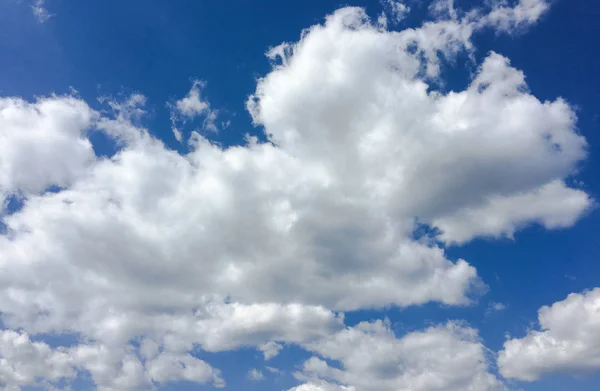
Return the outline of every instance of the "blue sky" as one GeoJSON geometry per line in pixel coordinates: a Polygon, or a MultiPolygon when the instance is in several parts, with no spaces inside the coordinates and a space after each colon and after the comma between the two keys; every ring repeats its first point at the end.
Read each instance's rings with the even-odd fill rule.
{"type": "MultiPolygon", "coordinates": [[[[6,277],[0,280],[0,313],[6,340],[25,335],[34,348],[20,352],[17,343],[0,348],[9,368],[0,383],[8,389],[111,389],[208,390],[225,383],[225,389],[319,391],[457,390],[468,385],[474,390],[597,390],[600,383],[600,294],[599,287],[600,221],[596,205],[600,191],[600,83],[598,50],[600,6],[584,0],[526,0],[493,4],[472,0],[438,1],[441,12],[425,1],[283,1],[133,0],[128,1],[6,0],[0,3],[0,93],[4,159],[0,158],[0,195],[4,200],[0,265],[6,277]],[[411,368],[425,377],[443,378],[451,363],[410,356],[404,345],[390,351],[371,345],[394,334],[394,342],[438,331],[476,352],[464,366],[486,363],[474,373],[467,371],[445,385],[407,380],[401,368],[411,368]],[[401,47],[407,29],[422,29],[424,20],[469,29],[467,41],[438,43],[435,34],[415,39],[416,47],[436,46],[432,54],[401,47]],[[390,256],[399,263],[383,267],[391,250],[376,240],[386,223],[394,226],[391,238],[410,253],[390,256]],[[55,378],[31,364],[19,382],[17,373],[22,361],[56,363],[55,378]],[[536,335],[561,345],[566,358],[557,362],[554,348],[527,338],[536,335]],[[363,285],[342,285],[348,275],[351,281],[379,281],[385,288],[361,291],[363,285]],[[285,58],[267,58],[266,52],[284,42],[292,47],[285,58]],[[260,347],[271,341],[283,349],[267,361],[260,347]],[[380,149],[367,157],[352,154],[370,140],[380,149]],[[382,331],[365,332],[358,323],[386,320],[382,331]],[[478,276],[454,277],[463,258],[478,276]],[[354,332],[362,340],[334,346],[335,337],[354,332]],[[552,303],[547,327],[539,327],[538,310],[552,303]],[[433,91],[444,97],[471,91],[466,101],[435,100],[433,91]],[[523,71],[528,89],[510,84],[515,70],[523,71]],[[325,371],[302,363],[314,356],[330,365],[325,371]],[[426,225],[422,239],[414,241],[415,219],[426,225]],[[539,133],[554,141],[558,153],[547,152],[539,133]],[[367,346],[358,366],[351,344],[367,346]],[[316,73],[336,62],[341,71],[332,73],[322,77],[316,73]],[[187,356],[187,369],[163,369],[187,356]],[[265,228],[270,219],[287,226],[282,232],[265,228]],[[157,353],[144,355],[143,340],[156,345],[157,353]],[[428,66],[440,55],[439,72],[426,74],[428,66]],[[543,190],[550,183],[563,184],[544,199],[543,190]],[[507,340],[525,344],[531,354],[505,344],[507,340]],[[340,22],[344,8],[358,25],[340,22]],[[139,365],[135,376],[126,370],[129,358],[139,365]],[[429,96],[420,95],[415,81],[426,83],[429,96]],[[362,7],[372,21],[364,21],[352,6],[362,7]],[[468,87],[474,79],[481,80],[479,95],[468,87]],[[475,341],[462,336],[466,329],[479,333],[475,341]],[[259,106],[249,112],[247,102],[252,94],[259,106]],[[263,379],[249,380],[251,369],[262,372],[263,379]],[[131,319],[159,324],[145,329],[131,319]],[[257,137],[259,147],[253,148],[246,135],[257,137]],[[442,273],[443,282],[431,283],[434,273],[442,273]],[[410,12],[393,14],[400,3],[410,12]],[[443,260],[432,252],[443,248],[443,260]]],[[[463,346],[449,344],[449,358],[463,346]]]]}

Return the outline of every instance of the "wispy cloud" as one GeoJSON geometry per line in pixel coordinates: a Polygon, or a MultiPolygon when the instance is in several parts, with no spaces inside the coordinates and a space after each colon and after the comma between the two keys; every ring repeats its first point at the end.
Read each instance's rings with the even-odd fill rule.
{"type": "Polygon", "coordinates": [[[50,13],[46,7],[45,0],[36,0],[32,3],[31,8],[36,19],[39,23],[43,23],[45,22],[54,16],[54,14],[50,13]]]}
{"type": "Polygon", "coordinates": [[[256,369],[252,369],[248,372],[248,374],[247,376],[249,380],[254,381],[260,381],[264,379],[264,375],[263,374],[260,370],[256,369]]]}

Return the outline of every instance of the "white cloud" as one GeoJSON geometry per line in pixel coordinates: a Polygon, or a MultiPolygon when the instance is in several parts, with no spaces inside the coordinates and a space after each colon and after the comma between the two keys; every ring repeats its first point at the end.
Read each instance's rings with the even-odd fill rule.
{"type": "MultiPolygon", "coordinates": [[[[581,191],[565,187],[561,181],[575,171],[578,162],[586,156],[586,141],[576,131],[574,111],[562,100],[541,102],[527,92],[523,73],[511,67],[507,59],[495,53],[489,55],[467,90],[446,94],[426,93],[427,85],[422,79],[413,79],[423,68],[407,51],[389,51],[390,47],[406,49],[416,43],[429,60],[440,47],[450,55],[461,47],[468,47],[469,29],[453,22],[443,22],[445,34],[440,40],[439,27],[428,26],[417,34],[410,30],[388,35],[368,26],[360,9],[344,9],[328,19],[325,27],[316,26],[287,52],[294,54],[259,83],[256,95],[248,103],[256,123],[264,125],[273,142],[296,156],[318,162],[335,173],[337,181],[350,180],[370,187],[372,199],[386,206],[386,212],[396,217],[416,216],[442,230],[441,240],[465,242],[477,236],[509,235],[526,224],[540,222],[550,229],[570,225],[592,204],[589,197],[581,191]],[[535,200],[542,203],[530,208],[535,200]]],[[[425,67],[432,75],[437,74],[437,60],[431,60],[425,67]]]]}
{"type": "Polygon", "coordinates": [[[249,371],[247,376],[248,380],[253,381],[261,381],[265,379],[264,374],[259,370],[254,368],[249,371]]]}
{"type": "Polygon", "coordinates": [[[441,229],[442,233],[440,239],[447,243],[463,243],[477,236],[499,237],[504,236],[512,238],[516,230],[532,223],[538,223],[549,229],[571,227],[593,204],[592,200],[585,192],[567,187],[564,182],[558,180],[544,185],[531,191],[507,197],[490,197],[483,206],[474,208],[464,208],[448,216],[437,218],[432,224],[441,229]]]}
{"type": "MultiPolygon", "coordinates": [[[[129,114],[120,111],[116,120],[101,118],[97,126],[128,145],[114,157],[96,162],[84,178],[62,192],[29,199],[23,210],[4,219],[12,238],[1,237],[2,263],[7,270],[3,275],[8,289],[3,313],[17,325],[59,328],[81,324],[82,318],[106,316],[105,308],[127,311],[166,306],[183,309],[195,307],[204,295],[216,294],[254,303],[277,301],[287,304],[295,300],[336,309],[348,309],[389,304],[408,305],[437,300],[450,304],[467,303],[466,293],[476,278],[476,271],[463,261],[453,264],[445,258],[442,250],[403,239],[403,227],[388,228],[377,212],[379,206],[359,201],[337,205],[343,188],[328,185],[335,174],[309,161],[300,160],[269,144],[257,144],[223,150],[198,137],[195,152],[187,156],[178,155],[126,121],[129,114]],[[64,288],[47,291],[48,286],[33,277],[42,273],[64,288]],[[352,243],[351,247],[341,248],[337,243],[352,243]],[[41,319],[36,308],[45,308],[41,319]],[[157,294],[157,284],[166,290],[157,294]]],[[[83,324],[77,331],[90,332],[83,324]]],[[[91,324],[104,324],[96,319],[91,324]]]]}
{"type": "Polygon", "coordinates": [[[146,357],[145,363],[141,362],[132,346],[121,347],[92,344],[84,344],[68,348],[64,347],[52,348],[45,343],[32,341],[27,333],[3,329],[0,333],[0,388],[10,390],[20,390],[20,386],[42,386],[46,389],[57,385],[60,380],[73,380],[79,370],[89,372],[99,390],[128,390],[145,390],[154,389],[153,384],[162,384],[179,380],[185,380],[200,383],[211,383],[219,388],[225,384],[220,377],[220,372],[204,362],[187,354],[174,353],[166,351],[146,357]]]}
{"type": "Polygon", "coordinates": [[[19,390],[19,386],[30,386],[39,385],[40,378],[52,382],[67,378],[74,378],[76,373],[71,364],[71,359],[68,353],[63,349],[54,350],[45,343],[32,341],[27,333],[8,330],[0,330],[0,388],[10,390],[14,389],[19,390]]]}
{"type": "Polygon", "coordinates": [[[274,374],[278,375],[282,373],[282,371],[280,369],[268,366],[266,366],[265,369],[269,372],[273,374],[274,374]]]}
{"type": "Polygon", "coordinates": [[[185,97],[178,100],[173,104],[168,102],[167,105],[171,111],[172,130],[176,139],[181,142],[183,137],[181,128],[186,122],[198,117],[204,117],[202,128],[216,133],[219,129],[217,125],[218,110],[212,109],[210,103],[206,100],[202,98],[201,94],[202,90],[206,85],[205,81],[194,80],[191,89],[185,97]]]}
{"type": "Polygon", "coordinates": [[[220,372],[215,370],[205,362],[188,354],[184,354],[162,353],[145,364],[153,381],[162,383],[182,380],[199,383],[207,383],[211,382],[215,387],[220,388],[224,387],[225,383],[220,376],[220,372]]]}
{"type": "Polygon", "coordinates": [[[210,104],[206,101],[201,99],[201,88],[205,87],[205,82],[199,81],[197,80],[193,82],[192,87],[187,96],[181,99],[176,101],[175,106],[181,115],[191,118],[200,115],[204,114],[210,110],[210,104]]]}
{"type": "Polygon", "coordinates": [[[305,361],[302,373],[296,375],[301,379],[307,379],[307,384],[301,388],[297,388],[292,390],[337,390],[392,391],[406,390],[415,391],[461,391],[466,390],[489,391],[503,391],[507,388],[490,372],[486,348],[481,343],[475,330],[454,323],[433,327],[423,331],[410,333],[401,338],[396,338],[386,323],[378,321],[371,323],[362,323],[352,328],[349,328],[306,347],[319,355],[305,361]],[[324,359],[336,361],[340,363],[340,368],[329,365],[324,359]]]}
{"type": "Polygon", "coordinates": [[[439,18],[448,18],[463,25],[468,25],[474,30],[478,30],[487,28],[491,28],[500,33],[504,33],[513,34],[533,25],[538,22],[541,18],[550,8],[549,0],[509,0],[487,1],[483,7],[475,8],[465,11],[455,6],[454,0],[436,0],[431,3],[430,8],[433,15],[439,18]]]}
{"type": "Polygon", "coordinates": [[[272,341],[270,341],[258,347],[261,352],[263,352],[264,358],[265,360],[269,360],[277,356],[283,348],[284,347],[280,344],[276,343],[272,341]]]}
{"type": "Polygon", "coordinates": [[[276,304],[260,304],[242,305],[237,303],[225,304],[206,304],[201,313],[197,313],[196,318],[189,328],[183,327],[179,329],[171,328],[174,333],[181,331],[181,335],[186,336],[200,344],[206,351],[217,351],[232,350],[241,346],[254,346],[265,352],[265,356],[279,351],[280,346],[267,344],[268,339],[291,343],[301,343],[321,338],[343,327],[343,318],[324,308],[295,304],[282,305],[276,304]],[[269,349],[264,351],[266,345],[269,349]]]}
{"type": "Polygon", "coordinates": [[[133,350],[131,346],[108,346],[100,344],[89,343],[76,346],[68,350],[72,361],[78,370],[88,372],[98,389],[104,391],[114,391],[121,390],[134,391],[149,390],[153,389],[151,380],[147,374],[143,364],[133,350]]]}
{"type": "MultiPolygon", "coordinates": [[[[565,101],[541,102],[526,90],[523,75],[498,54],[490,53],[468,89],[445,94],[429,90],[440,69],[439,52],[448,58],[473,48],[469,37],[479,28],[468,20],[447,19],[399,32],[389,32],[372,23],[360,8],[344,8],[329,16],[324,24],[306,30],[298,42],[278,46],[268,53],[283,60],[261,79],[248,105],[255,123],[263,127],[271,142],[263,144],[248,136],[248,144],[224,149],[195,132],[190,138],[191,151],[184,156],[168,148],[139,125],[143,121],[145,97],[137,93],[123,103],[105,99],[112,112],[97,112],[79,98],[53,96],[30,103],[14,98],[2,98],[0,171],[3,196],[23,195],[24,208],[3,218],[7,233],[0,237],[0,311],[5,327],[25,330],[30,334],[68,332],[79,335],[84,343],[68,350],[74,369],[89,372],[100,390],[149,389],[153,383],[179,379],[223,385],[218,370],[190,355],[193,348],[215,352],[251,346],[272,359],[286,343],[307,346],[318,355],[342,362],[345,371],[331,373],[347,387],[363,387],[361,376],[373,376],[373,386],[385,390],[394,385],[437,389],[430,379],[447,370],[453,380],[439,387],[497,387],[497,380],[487,372],[482,346],[471,329],[445,326],[398,339],[376,324],[345,330],[341,311],[424,304],[433,301],[449,305],[468,305],[482,286],[475,269],[464,260],[451,261],[432,236],[416,241],[413,234],[421,222],[435,227],[447,243],[483,236],[509,235],[527,224],[540,223],[550,229],[572,224],[592,202],[586,194],[563,185],[585,155],[586,141],[576,133],[574,112],[565,101]],[[398,346],[414,373],[377,379],[383,364],[371,356],[372,368],[355,364],[357,352],[335,353],[336,339],[356,335],[357,340],[398,346]],[[101,131],[119,145],[119,152],[107,159],[94,156],[86,131],[101,131]],[[424,366],[421,350],[439,352],[430,376],[424,366]],[[52,184],[62,187],[61,191],[39,195],[52,184]],[[480,224],[478,219],[501,220],[494,224],[480,224]],[[522,200],[517,209],[505,206],[515,200],[522,200]],[[458,221],[465,216],[477,215],[476,221],[458,221]]],[[[214,112],[200,94],[201,85],[195,82],[189,94],[171,106],[177,122],[214,112]]],[[[318,375],[297,390],[344,390],[322,378],[320,358],[305,373],[318,375]]]]}
{"type": "Polygon", "coordinates": [[[382,3],[387,10],[389,15],[394,23],[398,23],[402,21],[410,11],[410,7],[400,1],[392,0],[382,0],[382,3]]]}
{"type": "Polygon", "coordinates": [[[81,177],[95,160],[94,151],[86,133],[94,121],[95,113],[83,102],[72,97],[53,97],[41,98],[31,104],[19,98],[0,98],[0,162],[0,202],[10,195],[21,195],[28,196],[37,194],[52,186],[66,187],[72,184],[77,178],[81,177]]]}
{"type": "Polygon", "coordinates": [[[50,13],[47,9],[45,5],[45,0],[34,0],[32,5],[31,6],[32,11],[34,16],[39,23],[43,23],[50,19],[50,18],[54,16],[54,15],[50,13]]]}
{"type": "Polygon", "coordinates": [[[173,134],[176,139],[178,142],[182,142],[183,138],[182,132],[174,125],[172,127],[173,134]]]}
{"type": "Polygon", "coordinates": [[[551,8],[548,0],[518,0],[514,6],[508,6],[506,1],[496,2],[492,10],[479,22],[485,25],[493,27],[500,31],[509,32],[527,27],[535,23],[551,8]]]}
{"type": "Polygon", "coordinates": [[[508,307],[506,304],[497,302],[490,302],[487,307],[485,311],[484,316],[489,317],[496,313],[505,311],[508,307]]]}
{"type": "Polygon", "coordinates": [[[503,303],[495,302],[490,302],[486,311],[486,315],[488,315],[494,312],[499,312],[503,311],[507,309],[507,305],[503,303]]]}
{"type": "Polygon", "coordinates": [[[322,382],[316,383],[312,382],[310,383],[303,384],[288,390],[291,391],[355,391],[354,387],[348,387],[332,384],[326,382],[322,382]]]}
{"type": "Polygon", "coordinates": [[[540,308],[538,315],[540,330],[530,330],[524,338],[510,339],[506,341],[498,359],[499,368],[503,376],[526,381],[534,381],[545,375],[560,374],[582,375],[600,372],[600,311],[600,287],[591,291],[578,294],[570,294],[565,300],[540,308]]]}

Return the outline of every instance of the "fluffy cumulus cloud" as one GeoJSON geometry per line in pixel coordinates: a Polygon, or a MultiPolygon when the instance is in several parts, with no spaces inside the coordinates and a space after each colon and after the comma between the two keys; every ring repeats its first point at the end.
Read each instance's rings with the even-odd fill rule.
{"type": "MultiPolygon", "coordinates": [[[[493,52],[485,59],[471,85],[463,91],[444,94],[429,91],[426,81],[418,77],[423,65],[407,49],[413,45],[424,48],[422,54],[428,58],[441,49],[450,57],[457,47],[468,47],[468,31],[453,21],[444,30],[449,36],[440,41],[437,28],[432,28],[432,39],[427,33],[429,26],[417,36],[412,30],[383,34],[366,26],[363,10],[345,9],[329,18],[325,26],[316,26],[296,45],[272,53],[285,53],[281,66],[259,82],[257,92],[249,106],[256,122],[264,125],[274,142],[297,156],[319,162],[336,173],[336,180],[361,184],[370,189],[370,198],[381,204],[386,214],[398,220],[416,217],[440,229],[444,242],[467,241],[479,235],[492,236],[509,235],[517,228],[525,224],[538,221],[550,228],[571,225],[590,204],[589,197],[583,192],[568,188],[563,181],[585,156],[586,140],[576,133],[574,111],[563,101],[541,102],[527,92],[523,73],[510,66],[507,59],[493,52]],[[539,201],[533,211],[530,206],[539,201]]],[[[425,64],[426,72],[436,75],[437,58],[425,64]]]]}
{"type": "Polygon", "coordinates": [[[360,390],[365,391],[462,391],[466,390],[489,391],[502,391],[507,389],[494,375],[490,374],[486,348],[480,343],[476,330],[453,323],[430,328],[420,332],[413,332],[401,338],[396,338],[385,322],[378,321],[371,323],[361,323],[352,328],[348,328],[306,347],[318,355],[304,362],[302,373],[296,375],[300,378],[309,380],[306,384],[291,390],[296,391],[360,390]],[[340,368],[330,365],[325,359],[340,362],[340,368]]]}
{"type": "Polygon", "coordinates": [[[73,378],[76,374],[71,364],[71,357],[65,349],[54,350],[44,342],[33,342],[27,333],[3,329],[0,333],[0,389],[19,390],[18,386],[38,385],[39,379],[42,378],[48,381],[53,381],[66,378],[73,378]]]}
{"type": "Polygon", "coordinates": [[[90,374],[99,390],[147,390],[152,388],[154,384],[182,380],[204,383],[212,382],[215,387],[223,387],[224,381],[219,377],[220,372],[201,360],[187,354],[148,348],[147,344],[140,350],[144,363],[130,345],[126,348],[93,344],[83,344],[68,348],[64,347],[53,348],[42,342],[34,342],[27,333],[4,330],[0,332],[0,389],[5,390],[19,390],[21,386],[35,386],[52,387],[53,382],[74,379],[82,369],[90,374]]]}
{"type": "Polygon", "coordinates": [[[540,330],[532,330],[523,338],[510,339],[505,342],[504,348],[500,353],[498,361],[501,373],[507,377],[528,381],[533,381],[545,375],[558,374],[584,375],[600,372],[600,302],[600,287],[590,291],[579,294],[570,294],[565,300],[540,308],[538,317],[540,330]]]}
{"type": "Polygon", "coordinates": [[[219,371],[215,370],[205,362],[189,354],[167,354],[163,353],[153,358],[146,364],[150,377],[156,382],[161,383],[182,380],[199,383],[207,383],[212,381],[213,385],[217,388],[222,388],[225,384],[223,380],[219,377],[219,371]]]}
{"type": "MultiPolygon", "coordinates": [[[[499,54],[489,53],[470,84],[462,91],[443,93],[436,90],[444,58],[472,52],[471,35],[481,29],[470,12],[460,14],[450,2],[438,2],[437,19],[416,29],[392,32],[371,21],[361,8],[342,8],[304,32],[298,42],[277,46],[267,53],[274,61],[273,69],[261,79],[247,105],[255,124],[264,128],[267,143],[248,136],[246,144],[223,149],[195,131],[189,138],[190,151],[184,155],[171,150],[142,127],[145,97],[136,94],[124,102],[105,100],[110,110],[99,111],[73,96],[52,96],[32,102],[10,97],[0,99],[0,189],[3,197],[20,197],[23,207],[4,213],[0,250],[0,311],[4,327],[33,335],[67,333],[80,337],[77,346],[51,348],[8,330],[4,332],[26,341],[0,353],[8,372],[6,387],[17,387],[45,377],[49,383],[73,378],[73,373],[87,372],[100,390],[138,390],[180,380],[224,386],[226,378],[219,370],[193,356],[194,348],[212,352],[254,347],[270,360],[288,343],[315,353],[300,375],[305,382],[295,390],[497,390],[503,387],[488,371],[486,353],[474,330],[453,323],[397,338],[380,322],[346,328],[343,311],[436,303],[468,306],[484,285],[468,261],[448,259],[443,246],[482,237],[508,236],[528,224],[541,224],[549,229],[571,226],[593,202],[583,191],[569,187],[566,181],[586,154],[586,140],[577,134],[574,110],[563,99],[541,102],[527,90],[524,75],[499,54]],[[115,142],[119,150],[111,157],[96,156],[88,136],[97,131],[115,142]],[[59,366],[19,373],[18,359],[33,362],[52,356],[59,366]],[[429,224],[428,234],[417,239],[414,232],[429,224]],[[329,366],[325,360],[340,361],[342,369],[329,366]]],[[[169,105],[178,122],[213,112],[196,82],[186,97],[169,105]]]]}
{"type": "Polygon", "coordinates": [[[40,99],[31,103],[18,98],[0,98],[0,172],[0,201],[4,201],[9,196],[27,196],[37,194],[52,186],[67,187],[86,173],[88,168],[96,160],[92,145],[87,136],[87,132],[95,119],[95,112],[85,103],[75,98],[54,96],[40,99]]]}

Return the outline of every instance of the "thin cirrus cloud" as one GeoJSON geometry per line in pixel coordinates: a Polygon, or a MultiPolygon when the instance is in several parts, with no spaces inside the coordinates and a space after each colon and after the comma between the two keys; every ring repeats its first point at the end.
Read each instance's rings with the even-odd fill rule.
{"type": "Polygon", "coordinates": [[[44,23],[55,15],[49,12],[47,8],[44,0],[34,0],[31,5],[31,9],[34,16],[38,23],[44,23]]]}
{"type": "Polygon", "coordinates": [[[247,376],[249,381],[261,381],[265,379],[265,377],[263,373],[259,370],[255,368],[254,368],[249,371],[247,376]]]}
{"type": "MultiPolygon", "coordinates": [[[[524,75],[499,54],[491,52],[480,65],[470,85],[462,91],[446,93],[428,90],[440,79],[440,53],[448,59],[474,50],[470,37],[482,29],[509,30],[534,24],[546,11],[546,1],[523,0],[514,7],[499,6],[462,12],[449,1],[439,1],[431,8],[437,18],[415,29],[392,32],[371,21],[362,8],[345,7],[327,16],[324,23],[307,28],[298,41],[274,47],[267,54],[274,62],[271,71],[259,80],[247,106],[255,125],[263,127],[268,143],[248,136],[246,144],[223,149],[198,132],[191,132],[189,153],[178,154],[137,124],[144,114],[145,97],[138,94],[123,102],[107,100],[110,111],[99,111],[74,96],[48,96],[32,102],[10,97],[0,98],[1,153],[0,190],[4,201],[19,196],[24,206],[3,216],[7,234],[0,236],[0,311],[4,325],[0,370],[9,374],[6,387],[54,384],[86,371],[100,390],[144,390],[181,380],[224,387],[227,379],[221,370],[192,355],[194,348],[213,353],[253,347],[269,361],[287,345],[295,345],[313,355],[295,375],[301,383],[293,391],[504,390],[476,329],[455,321],[396,337],[386,322],[376,321],[347,326],[343,320],[345,311],[393,306],[404,307],[434,302],[452,306],[470,305],[486,287],[468,260],[449,260],[443,246],[483,237],[509,237],[524,226],[537,223],[549,229],[572,226],[593,204],[586,192],[569,186],[566,181],[586,155],[586,140],[577,133],[575,110],[563,99],[541,102],[527,90],[524,75]],[[75,346],[59,348],[32,341],[31,335],[70,333],[81,337],[75,346]],[[95,155],[88,135],[101,132],[119,145],[118,153],[108,158],[95,155]],[[434,228],[429,241],[413,239],[418,222],[434,228]],[[41,158],[21,161],[33,153],[41,158]]],[[[175,123],[216,112],[201,94],[201,84],[195,82],[186,96],[169,105],[175,123]]]]}

